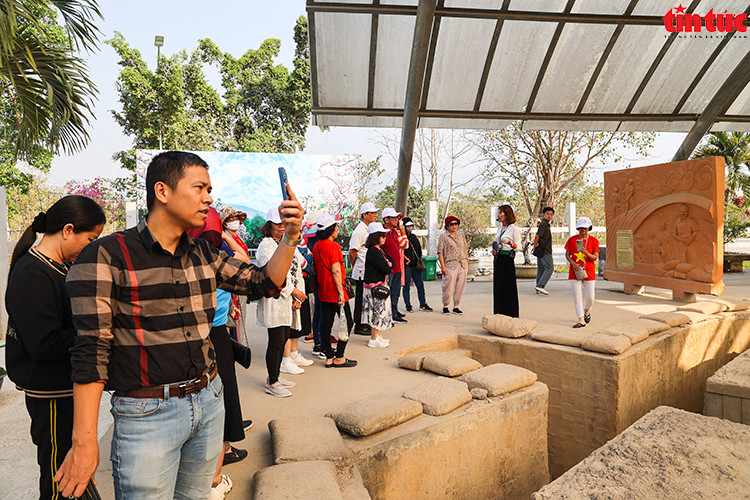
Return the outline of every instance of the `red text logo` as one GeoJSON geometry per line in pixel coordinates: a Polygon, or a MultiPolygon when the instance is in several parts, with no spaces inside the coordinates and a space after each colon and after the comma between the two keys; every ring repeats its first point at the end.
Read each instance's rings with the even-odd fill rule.
{"type": "Polygon", "coordinates": [[[701,32],[703,27],[709,32],[718,32],[729,33],[735,31],[743,33],[747,31],[747,27],[743,24],[747,19],[747,15],[743,13],[739,14],[735,14],[727,13],[726,9],[723,13],[714,13],[712,8],[704,17],[697,14],[685,13],[685,9],[680,3],[679,7],[671,9],[663,18],[665,28],[669,33],[680,32],[701,32]]]}

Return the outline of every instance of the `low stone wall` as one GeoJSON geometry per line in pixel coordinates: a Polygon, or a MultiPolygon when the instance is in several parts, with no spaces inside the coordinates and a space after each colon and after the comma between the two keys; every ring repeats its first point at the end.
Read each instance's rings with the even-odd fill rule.
{"type": "Polygon", "coordinates": [[[723,418],[731,421],[750,425],[750,350],[745,352],[720,369],[707,380],[703,415],[723,418]]]}
{"type": "Polygon", "coordinates": [[[544,384],[537,382],[530,386],[498,397],[476,400],[448,414],[439,416],[423,415],[387,430],[362,438],[345,437],[344,441],[353,454],[352,460],[357,464],[365,486],[373,499],[475,499],[479,498],[512,499],[525,498],[549,481],[547,462],[547,409],[548,391],[544,384]]]}
{"type": "Polygon", "coordinates": [[[659,407],[640,419],[633,425],[556,480],[533,495],[531,500],[582,500],[594,498],[672,499],[690,499],[719,500],[747,498],[750,485],[750,427],[668,407],[659,407]]]}
{"type": "MultiPolygon", "coordinates": [[[[492,336],[477,328],[477,335],[463,334],[457,335],[457,347],[472,350],[472,357],[484,365],[501,362],[523,367],[537,374],[538,380],[549,387],[549,463],[551,477],[557,477],[621,432],[643,415],[660,405],[667,405],[695,412],[703,410],[704,389],[707,378],[750,346],[750,311],[715,314],[698,323],[672,328],[651,336],[619,355],[600,354],[573,347],[540,342],[526,338],[514,339],[492,336]]],[[[415,346],[414,351],[428,349],[431,345],[415,346]]]]}

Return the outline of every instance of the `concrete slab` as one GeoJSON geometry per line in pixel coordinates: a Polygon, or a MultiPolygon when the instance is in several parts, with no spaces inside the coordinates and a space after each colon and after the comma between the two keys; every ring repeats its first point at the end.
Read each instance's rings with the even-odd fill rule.
{"type": "Polygon", "coordinates": [[[669,500],[681,498],[699,498],[709,500],[723,500],[747,497],[750,484],[750,427],[673,408],[660,407],[653,410],[556,480],[531,496],[533,500],[563,499],[580,500],[595,498],[638,498],[660,500],[669,500]]]}

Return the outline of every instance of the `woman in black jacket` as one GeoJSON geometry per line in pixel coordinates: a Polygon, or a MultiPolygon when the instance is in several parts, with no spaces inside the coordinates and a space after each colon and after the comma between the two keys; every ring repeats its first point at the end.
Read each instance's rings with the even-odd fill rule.
{"type": "Polygon", "coordinates": [[[65,283],[67,271],[82,249],[100,235],[105,221],[104,212],[96,202],[84,196],[71,195],[61,199],[50,207],[47,213],[40,212],[20,238],[13,252],[5,301],[9,317],[6,347],[6,360],[9,378],[24,392],[27,410],[31,418],[31,437],[37,448],[37,459],[40,469],[40,499],[59,498],[59,492],[53,478],[71,446],[73,418],[73,387],[69,349],[73,346],[76,334],[72,321],[71,306],[65,283]],[[40,243],[32,249],[37,233],[44,234],[40,243]]]}
{"type": "Polygon", "coordinates": [[[387,280],[387,275],[391,273],[394,262],[382,248],[388,232],[379,222],[372,222],[367,229],[369,235],[364,247],[368,248],[365,261],[362,314],[362,323],[371,325],[371,338],[368,342],[368,347],[384,348],[389,346],[390,340],[382,338],[381,332],[393,326],[389,297],[379,298],[373,295],[372,290],[379,285],[386,286],[387,280]]]}

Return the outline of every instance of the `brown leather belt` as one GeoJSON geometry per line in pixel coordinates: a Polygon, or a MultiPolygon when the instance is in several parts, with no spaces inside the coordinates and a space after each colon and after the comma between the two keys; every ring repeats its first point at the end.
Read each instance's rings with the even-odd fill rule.
{"type": "MultiPolygon", "coordinates": [[[[169,385],[169,397],[182,397],[199,392],[207,386],[209,381],[214,379],[217,373],[217,368],[215,363],[208,375],[205,374],[198,378],[192,381],[179,384],[169,385]]],[[[114,395],[118,396],[142,399],[155,398],[162,398],[164,395],[164,385],[161,386],[149,387],[127,391],[116,391],[114,395]]]]}

